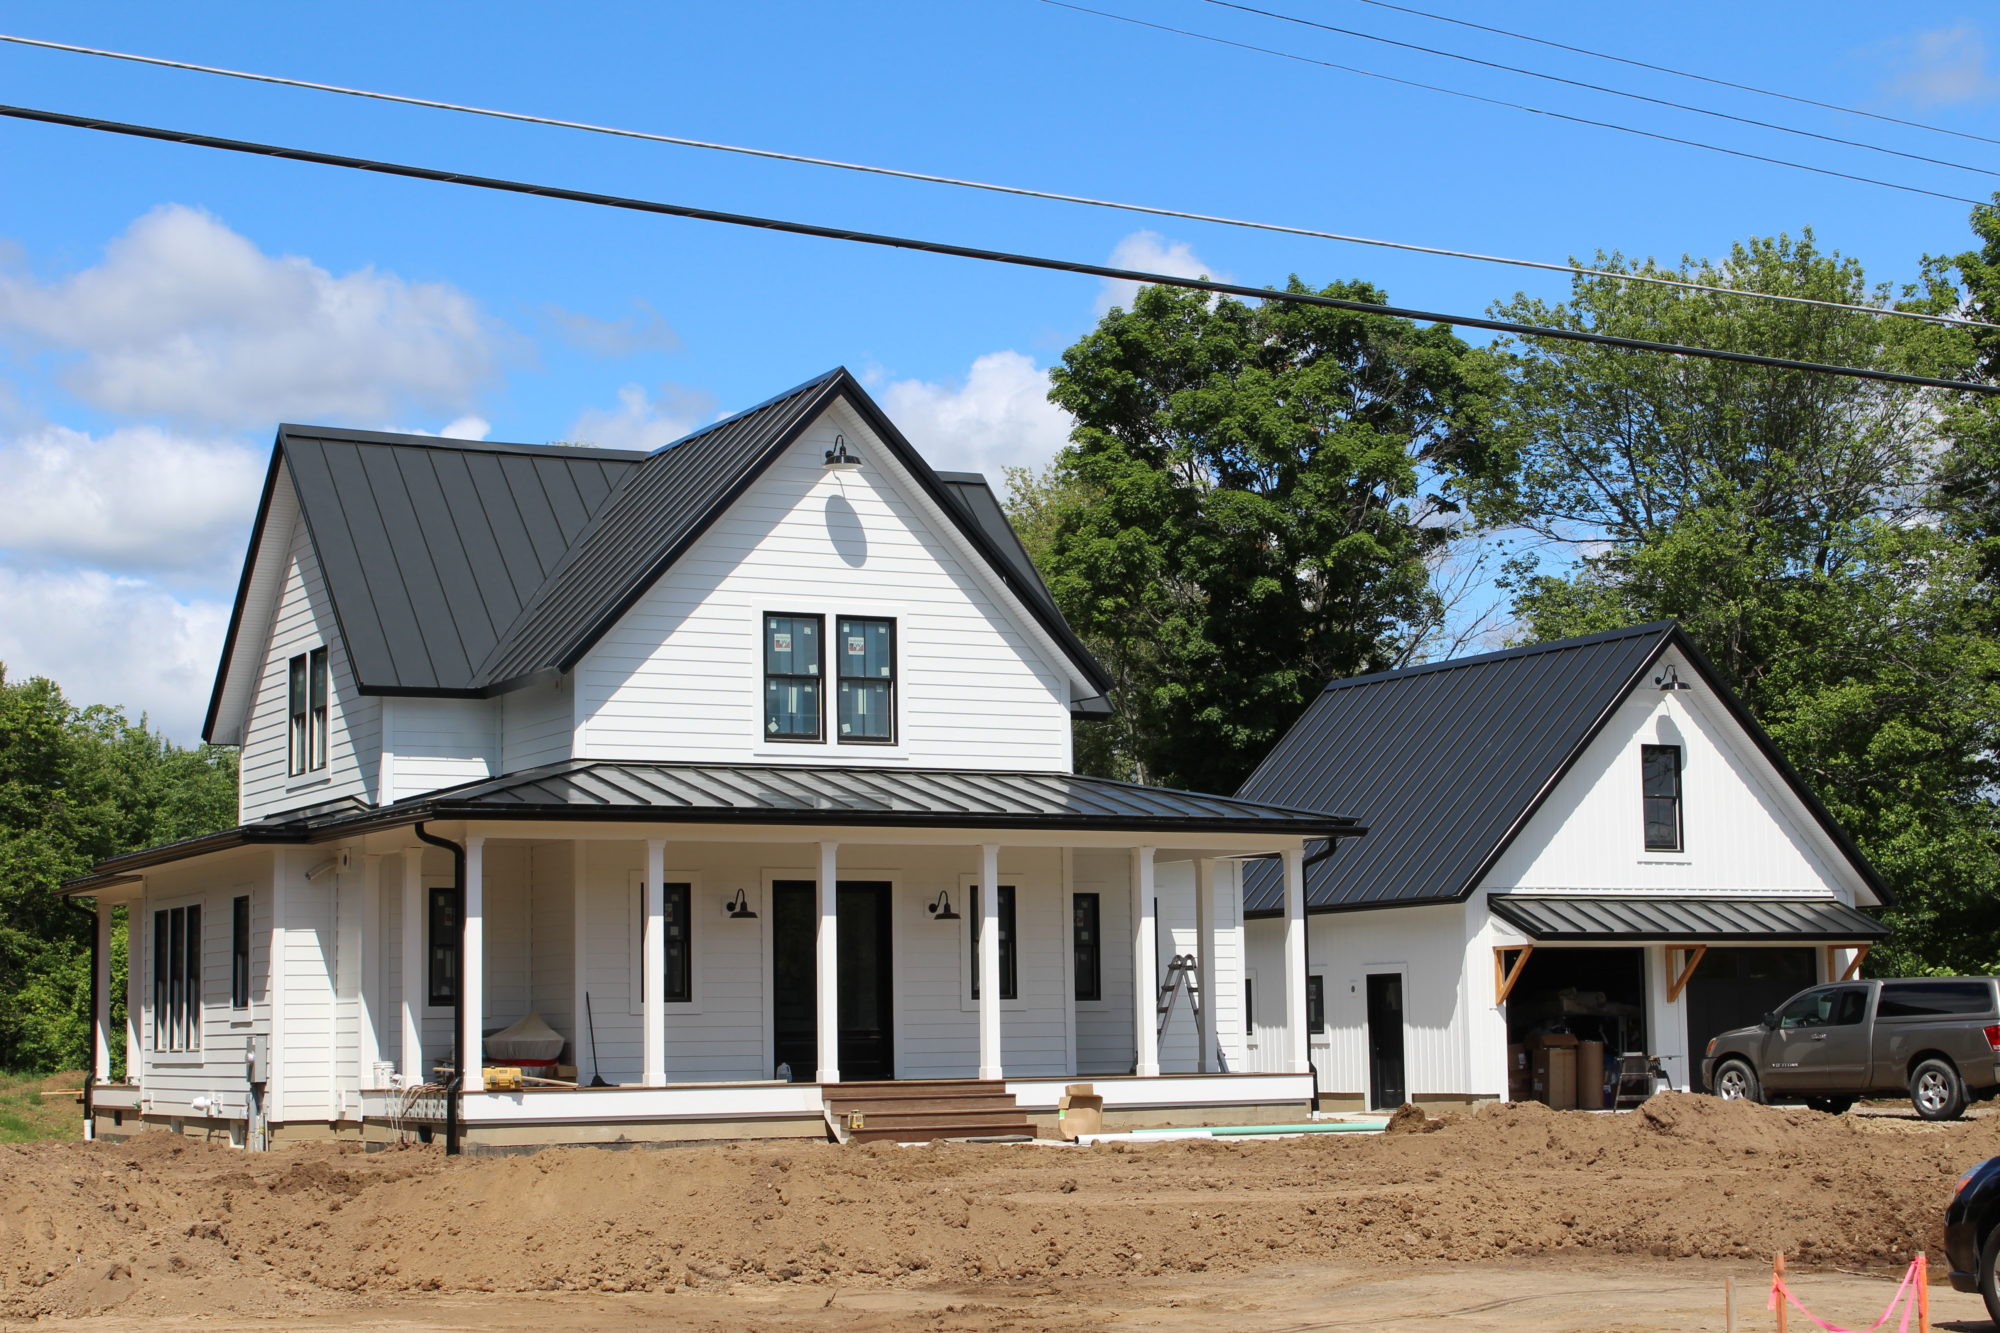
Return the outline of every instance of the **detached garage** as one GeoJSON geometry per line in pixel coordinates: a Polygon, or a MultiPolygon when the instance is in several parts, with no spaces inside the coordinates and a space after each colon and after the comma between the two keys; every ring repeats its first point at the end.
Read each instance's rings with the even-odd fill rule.
{"type": "MultiPolygon", "coordinates": [[[[1323,997],[1311,1051],[1322,1102],[1349,1107],[1531,1096],[1591,1103],[1598,1060],[1607,1078],[1626,1054],[1654,1059],[1671,1086],[1696,1087],[1700,1050],[1713,1033],[1750,1022],[1802,987],[1853,973],[1886,929],[1866,911],[1891,900],[1885,886],[1675,624],[1669,622],[1333,682],[1240,790],[1248,798],[1352,813],[1371,830],[1307,868],[1309,993],[1323,997]],[[1569,1092],[1533,1086],[1536,1051],[1572,1049],[1542,1066],[1581,1065],[1569,1092]]],[[[1245,871],[1246,968],[1253,977],[1282,968],[1277,867],[1256,863],[1245,871]]]]}

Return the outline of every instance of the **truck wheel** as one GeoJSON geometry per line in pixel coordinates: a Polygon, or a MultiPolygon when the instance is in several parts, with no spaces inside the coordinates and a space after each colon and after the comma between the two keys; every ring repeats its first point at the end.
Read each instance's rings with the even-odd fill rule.
{"type": "Polygon", "coordinates": [[[1826,1096],[1822,1097],[1809,1097],[1805,1099],[1806,1106],[1813,1110],[1833,1115],[1843,1114],[1854,1105],[1856,1098],[1845,1096],[1826,1096]]]}
{"type": "Polygon", "coordinates": [[[1990,1318],[1996,1325],[2000,1325],[2000,1272],[1995,1271],[2000,1268],[2000,1225],[1990,1230],[1981,1247],[1978,1259],[1977,1277],[1979,1290],[1990,1318]]]}
{"type": "Polygon", "coordinates": [[[1912,1102],[1920,1117],[1933,1121],[1958,1119],[1964,1113],[1968,1100],[1963,1082],[1955,1068],[1946,1059],[1930,1058],[1919,1063],[1910,1076],[1909,1089],[1912,1102]]]}
{"type": "Polygon", "coordinates": [[[1732,1059],[1724,1062],[1716,1071],[1714,1077],[1714,1093],[1723,1100],[1742,1100],[1750,1102],[1762,1101],[1760,1084],[1752,1067],[1742,1060],[1732,1059]]]}

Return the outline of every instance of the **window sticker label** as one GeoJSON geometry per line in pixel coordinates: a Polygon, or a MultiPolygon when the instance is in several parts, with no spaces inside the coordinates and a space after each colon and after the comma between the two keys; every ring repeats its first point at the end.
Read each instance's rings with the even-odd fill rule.
{"type": "Polygon", "coordinates": [[[847,640],[847,651],[849,655],[863,655],[865,651],[865,642],[863,637],[856,635],[850,635],[847,640]]]}
{"type": "Polygon", "coordinates": [[[788,631],[774,631],[772,637],[772,648],[774,652],[784,653],[792,651],[792,634],[788,631]]]}

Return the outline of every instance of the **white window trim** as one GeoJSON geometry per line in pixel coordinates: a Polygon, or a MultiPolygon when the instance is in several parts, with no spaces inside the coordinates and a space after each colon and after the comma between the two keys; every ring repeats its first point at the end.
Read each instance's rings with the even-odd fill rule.
{"type": "Polygon", "coordinates": [[[795,760],[808,755],[817,763],[863,764],[877,760],[911,760],[907,728],[908,656],[910,626],[919,620],[908,603],[878,601],[864,596],[849,599],[810,595],[761,601],[748,608],[751,648],[752,714],[756,735],[751,752],[756,759],[795,760]],[[827,649],[822,661],[822,737],[818,740],[770,740],[762,730],[764,713],[764,628],[766,615],[818,615],[823,621],[822,639],[827,649]],[[838,738],[838,671],[832,656],[840,616],[892,621],[896,656],[892,690],[894,743],[840,742],[838,738]]]}
{"type": "Polygon", "coordinates": [[[145,1060],[147,1067],[197,1067],[207,1063],[208,1031],[208,995],[211,978],[206,946],[211,910],[206,893],[194,892],[147,902],[144,951],[146,956],[144,1004],[147,1017],[145,1060]],[[202,934],[199,950],[202,961],[200,994],[196,1001],[198,1046],[191,1050],[159,1050],[158,1045],[159,1016],[154,1007],[155,977],[159,962],[153,946],[155,937],[154,914],[190,905],[201,906],[202,934]]]}
{"type": "MultiPolygon", "coordinates": [[[[971,956],[973,921],[979,910],[978,889],[980,878],[977,874],[964,874],[959,877],[960,912],[961,920],[957,943],[960,990],[960,1008],[962,1012],[977,1013],[981,1003],[972,996],[972,971],[971,956]]],[[[996,883],[1013,886],[1015,893],[1015,939],[1017,984],[1021,971],[1021,941],[1028,933],[1025,923],[1030,914],[1031,888],[1024,876],[1001,872],[996,883]]],[[[1023,1012],[1033,1007],[1026,996],[1018,995],[1013,999],[1001,998],[1000,1005],[1002,1012],[1023,1012]]]]}
{"type": "MultiPolygon", "coordinates": [[[[711,896],[705,892],[700,871],[665,869],[662,883],[688,883],[689,891],[690,1001],[665,1001],[670,1016],[704,1014],[705,980],[701,936],[714,922],[723,920],[724,905],[733,892],[711,896]]],[[[643,868],[632,868],[627,871],[628,957],[628,1014],[643,1017],[644,984],[642,943],[645,911],[643,868]]],[[[761,919],[766,915],[757,891],[745,885],[746,895],[761,919]]]]}

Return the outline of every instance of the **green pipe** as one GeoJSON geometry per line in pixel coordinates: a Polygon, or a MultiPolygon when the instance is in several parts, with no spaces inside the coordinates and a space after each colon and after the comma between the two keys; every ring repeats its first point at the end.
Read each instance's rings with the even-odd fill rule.
{"type": "Polygon", "coordinates": [[[1379,1132],[1388,1124],[1386,1119],[1375,1120],[1279,1125],[1253,1125],[1210,1127],[1189,1127],[1185,1129],[1144,1129],[1129,1131],[1133,1137],[1205,1133],[1213,1137],[1289,1134],[1379,1132]]]}

